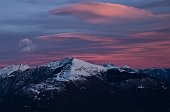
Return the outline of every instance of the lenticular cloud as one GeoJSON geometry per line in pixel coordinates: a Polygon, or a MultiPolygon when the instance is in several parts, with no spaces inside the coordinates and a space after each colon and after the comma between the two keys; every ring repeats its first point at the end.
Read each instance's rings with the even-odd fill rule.
{"type": "Polygon", "coordinates": [[[154,17],[168,16],[166,15],[156,15],[154,14],[150,11],[133,7],[129,6],[122,5],[118,4],[107,3],[95,2],[87,2],[85,3],[80,3],[74,4],[67,6],[55,9],[51,11],[53,14],[58,15],[72,15],[86,21],[86,22],[93,23],[104,23],[114,21],[127,20],[125,21],[137,20],[154,17]]]}

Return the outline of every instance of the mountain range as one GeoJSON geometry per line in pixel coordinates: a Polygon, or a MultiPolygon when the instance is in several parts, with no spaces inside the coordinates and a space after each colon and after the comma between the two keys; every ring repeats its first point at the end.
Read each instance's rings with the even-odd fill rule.
{"type": "Polygon", "coordinates": [[[0,112],[170,112],[170,69],[155,68],[135,69],[128,66],[118,66],[111,64],[97,65],[93,64],[74,58],[65,58],[65,59],[34,67],[30,67],[25,64],[15,65],[11,65],[0,69],[0,112]]]}

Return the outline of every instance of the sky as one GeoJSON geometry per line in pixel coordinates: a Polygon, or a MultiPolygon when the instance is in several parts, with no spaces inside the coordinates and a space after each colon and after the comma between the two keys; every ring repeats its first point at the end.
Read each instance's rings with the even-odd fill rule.
{"type": "Polygon", "coordinates": [[[170,0],[1,0],[0,3],[0,67],[3,67],[7,65],[24,63],[29,65],[34,66],[49,62],[51,61],[60,60],[67,57],[75,57],[89,62],[98,64],[111,63],[117,65],[128,65],[137,68],[155,67],[166,68],[170,68],[170,0]]]}

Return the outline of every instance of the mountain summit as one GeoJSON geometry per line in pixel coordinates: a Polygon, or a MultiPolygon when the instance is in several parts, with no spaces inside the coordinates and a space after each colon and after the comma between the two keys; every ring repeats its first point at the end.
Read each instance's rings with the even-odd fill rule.
{"type": "Polygon", "coordinates": [[[5,112],[10,112],[12,108],[12,110],[18,112],[74,112],[92,112],[96,111],[101,112],[114,112],[112,111],[121,112],[159,112],[169,112],[170,108],[170,99],[169,78],[160,78],[158,74],[164,74],[165,77],[170,77],[168,69],[145,69],[137,70],[127,66],[120,67],[112,64],[106,64],[102,66],[93,64],[74,58],[65,58],[64,60],[52,62],[35,67],[30,67],[27,65],[22,64],[20,65],[14,65],[8,66],[0,70],[0,111],[5,112]]]}
{"type": "Polygon", "coordinates": [[[70,63],[69,63],[63,68],[61,72],[57,74],[57,76],[56,80],[60,80],[59,81],[63,80],[67,81],[68,80],[78,80],[82,77],[93,76],[91,75],[96,75],[103,71],[107,71],[105,70],[108,69],[102,66],[91,64],[82,60],[76,59],[77,58],[72,58],[71,60],[70,58],[70,63]]]}

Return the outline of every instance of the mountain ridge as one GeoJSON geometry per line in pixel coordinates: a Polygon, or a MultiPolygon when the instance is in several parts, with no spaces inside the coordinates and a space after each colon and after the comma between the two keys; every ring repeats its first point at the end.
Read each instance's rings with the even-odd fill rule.
{"type": "MultiPolygon", "coordinates": [[[[52,61],[44,64],[42,64],[32,67],[26,64],[17,64],[15,65],[11,64],[13,65],[8,65],[1,68],[0,67],[0,71],[3,69],[11,67],[11,66],[15,67],[22,66],[20,67],[24,66],[29,67],[26,69],[31,68],[33,68],[45,66],[49,67],[53,69],[54,69],[60,65],[58,64],[65,63],[66,63],[70,60],[75,60],[73,59],[78,60],[84,61],[83,60],[76,58],[68,57],[66,58],[65,58],[61,60],[52,61]]],[[[110,63],[106,63],[102,65],[98,65],[98,66],[102,66],[107,68],[108,69],[114,69],[112,68],[119,69],[129,69],[127,68],[132,69],[137,72],[138,70],[153,69],[162,69],[162,70],[166,69],[170,69],[170,68],[163,68],[155,67],[141,68],[137,68],[139,69],[131,67],[127,65],[122,66],[118,66],[114,64],[110,63]]],[[[98,64],[94,64],[92,65],[96,65],[98,64]]],[[[85,60],[84,62],[86,62],[85,60]]],[[[89,63],[88,61],[87,63],[89,63]]]]}
{"type": "MultiPolygon", "coordinates": [[[[135,69],[126,65],[124,66],[119,66],[112,64],[106,64],[100,65],[92,64],[82,60],[76,58],[72,58],[68,57],[67,58],[63,58],[65,59],[59,61],[59,60],[51,62],[45,64],[39,65],[35,67],[30,67],[30,66],[25,64],[13,65],[9,65],[1,69],[0,70],[0,78],[4,78],[8,77],[14,72],[19,70],[24,71],[28,69],[32,69],[42,67],[49,67],[51,69],[56,69],[64,65],[68,64],[72,64],[72,62],[76,64],[73,65],[77,66],[77,70],[74,70],[74,72],[78,72],[78,70],[80,70],[79,74],[81,74],[82,71],[81,71],[83,68],[86,69],[88,68],[88,66],[94,66],[91,68],[97,68],[102,69],[101,68],[106,71],[107,70],[112,69],[116,69],[120,71],[121,72],[125,71],[131,73],[137,73],[139,72],[148,74],[154,77],[154,76],[158,77],[157,76],[161,77],[160,74],[162,73],[164,78],[162,79],[167,79],[167,77],[170,77],[169,72],[166,74],[166,70],[170,71],[169,70],[168,68],[157,68],[153,67],[151,68],[135,69]],[[156,73],[151,73],[152,71],[156,71],[156,73]],[[86,67],[81,66],[83,65],[87,66],[86,67]],[[158,72],[161,71],[161,73],[158,72]],[[80,63],[83,62],[82,64],[80,63]]],[[[62,78],[58,77],[58,80],[63,80],[62,78]]],[[[67,76],[65,75],[64,74],[63,72],[63,75],[64,76],[67,76]]],[[[72,76],[73,80],[75,77],[73,78],[72,76]]],[[[85,70],[84,71],[85,73],[85,70]]],[[[71,77],[70,78],[71,80],[71,77]]]]}
{"type": "MultiPolygon", "coordinates": [[[[169,84],[167,80],[159,79],[158,74],[162,70],[155,71],[157,72],[148,69],[143,71],[141,70],[135,71],[137,70],[127,66],[120,67],[113,65],[109,64],[102,66],[97,65],[93,64],[74,58],[66,58],[61,61],[52,62],[35,67],[28,67],[25,65],[21,65],[26,69],[19,69],[22,68],[20,65],[13,72],[5,77],[0,77],[0,111],[5,112],[10,112],[11,109],[18,112],[57,112],[55,111],[64,112],[80,112],[78,111],[87,112],[92,112],[96,111],[101,112],[137,112],[169,112],[170,108],[170,92],[170,88],[169,84]],[[152,71],[150,75],[148,71],[152,71]]],[[[168,74],[163,76],[169,76],[168,74]]]]}

